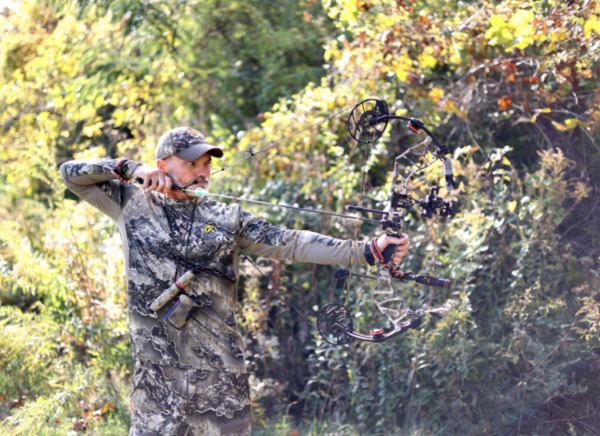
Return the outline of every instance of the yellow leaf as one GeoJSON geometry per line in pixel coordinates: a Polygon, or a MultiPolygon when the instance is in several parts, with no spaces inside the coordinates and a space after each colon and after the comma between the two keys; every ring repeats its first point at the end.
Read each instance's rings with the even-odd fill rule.
{"type": "Polygon", "coordinates": [[[443,96],[444,95],[444,91],[443,89],[434,87],[428,94],[429,98],[435,103],[439,102],[443,96]]]}
{"type": "Polygon", "coordinates": [[[511,214],[515,210],[517,205],[517,201],[510,201],[508,204],[508,209],[511,214]]]}
{"type": "Polygon", "coordinates": [[[586,39],[590,39],[592,35],[592,30],[595,30],[598,21],[598,17],[595,15],[591,15],[585,23],[584,26],[584,36],[586,39]]]}
{"type": "Polygon", "coordinates": [[[551,37],[552,42],[556,42],[563,41],[567,39],[567,34],[566,29],[562,28],[560,31],[552,32],[551,37]]]}
{"type": "Polygon", "coordinates": [[[412,61],[408,55],[403,55],[398,61],[394,67],[394,71],[400,81],[407,81],[409,73],[411,69],[412,65],[412,61]]]}
{"type": "Polygon", "coordinates": [[[507,24],[501,16],[496,15],[492,15],[490,19],[490,22],[493,27],[501,28],[503,27],[507,27],[508,24],[507,24]]]}
{"type": "Polygon", "coordinates": [[[419,60],[421,68],[425,69],[428,68],[434,68],[437,64],[437,59],[434,57],[428,54],[424,54],[420,56],[419,55],[419,60]]]}
{"type": "Polygon", "coordinates": [[[552,123],[556,129],[560,131],[564,131],[568,130],[566,126],[560,123],[553,121],[552,122],[552,123]]]}
{"type": "Polygon", "coordinates": [[[522,36],[528,36],[528,32],[529,34],[531,29],[531,24],[534,20],[534,16],[533,11],[529,10],[521,10],[523,9],[517,11],[515,15],[510,19],[509,23],[515,30],[517,35],[522,36]]]}
{"type": "Polygon", "coordinates": [[[577,119],[566,119],[565,122],[566,129],[569,130],[576,128],[577,124],[583,127],[589,127],[590,123],[583,122],[577,119]]]}
{"type": "Polygon", "coordinates": [[[504,155],[502,159],[502,164],[509,166],[511,166],[511,163],[504,155]]]}
{"type": "Polygon", "coordinates": [[[104,104],[105,100],[103,95],[99,95],[98,98],[97,96],[94,103],[96,108],[98,108],[102,106],[104,104]]]}
{"type": "Polygon", "coordinates": [[[543,110],[542,108],[542,113],[551,113],[551,109],[549,108],[544,108],[543,110]]]}
{"type": "Polygon", "coordinates": [[[446,112],[457,115],[458,117],[462,119],[466,119],[467,115],[466,111],[461,110],[457,108],[454,102],[450,100],[447,100],[444,105],[442,109],[446,112]]]}

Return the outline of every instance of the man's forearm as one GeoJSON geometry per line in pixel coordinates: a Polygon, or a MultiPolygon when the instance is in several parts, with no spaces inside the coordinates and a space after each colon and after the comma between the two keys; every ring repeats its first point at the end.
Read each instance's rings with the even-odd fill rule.
{"type": "Polygon", "coordinates": [[[134,170],[139,164],[133,161],[121,161],[121,167],[117,169],[119,161],[110,159],[87,159],[70,161],[62,165],[60,169],[62,178],[68,189],[80,198],[100,210],[115,220],[129,195],[124,195],[123,185],[116,181],[115,169],[121,179],[131,178],[134,170]]]}
{"type": "Polygon", "coordinates": [[[122,162],[117,173],[124,179],[129,180],[133,177],[133,173],[140,164],[131,160],[118,160],[102,158],[93,159],[75,160],[64,163],[60,168],[61,177],[70,189],[70,185],[76,185],[85,186],[116,179],[114,173],[119,162],[122,162]]]}

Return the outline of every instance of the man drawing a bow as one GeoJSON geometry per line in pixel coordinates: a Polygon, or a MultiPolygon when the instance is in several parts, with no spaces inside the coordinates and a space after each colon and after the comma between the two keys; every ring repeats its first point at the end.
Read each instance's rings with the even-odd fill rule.
{"type": "MultiPolygon", "coordinates": [[[[238,274],[238,249],[267,258],[324,264],[373,264],[373,257],[367,243],[336,239],[309,231],[280,229],[246,211],[237,204],[224,204],[207,197],[196,197],[171,186],[208,189],[212,158],[222,158],[224,151],[209,144],[199,131],[180,126],[165,133],[157,144],[155,169],[129,160],[94,159],[70,161],[61,166],[61,176],[71,191],[113,219],[121,235],[126,265],[131,339],[136,366],[132,381],[132,425],[129,436],[250,435],[251,419],[249,386],[244,359],[244,350],[234,312],[238,274]],[[188,271],[195,272],[188,284],[176,283],[183,293],[156,311],[148,309],[153,301],[188,271]],[[164,319],[175,305],[184,304],[183,297],[192,302],[194,310],[189,317],[179,318],[179,323],[164,319]],[[128,182],[136,177],[144,180],[143,186],[137,186],[128,182]]],[[[408,237],[396,238],[384,234],[376,242],[381,252],[390,244],[399,244],[393,261],[398,264],[406,254],[409,246],[408,237]]]]}

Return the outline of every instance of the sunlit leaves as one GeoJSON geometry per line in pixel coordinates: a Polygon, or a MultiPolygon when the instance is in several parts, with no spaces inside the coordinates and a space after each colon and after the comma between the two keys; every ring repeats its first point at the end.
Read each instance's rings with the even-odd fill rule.
{"type": "Polygon", "coordinates": [[[490,19],[490,27],[484,36],[489,40],[489,45],[502,45],[506,46],[505,50],[509,51],[515,48],[524,49],[536,41],[542,42],[547,39],[542,22],[534,19],[534,11],[519,9],[507,20],[505,16],[497,15],[493,15],[490,19]]]}
{"type": "Polygon", "coordinates": [[[442,98],[444,94],[444,90],[443,89],[434,87],[428,94],[429,98],[435,103],[439,102],[442,98]]]}
{"type": "Polygon", "coordinates": [[[592,36],[592,32],[595,32],[596,34],[600,34],[600,20],[599,20],[597,15],[591,15],[586,21],[583,27],[584,35],[585,39],[590,39],[592,36]]]}

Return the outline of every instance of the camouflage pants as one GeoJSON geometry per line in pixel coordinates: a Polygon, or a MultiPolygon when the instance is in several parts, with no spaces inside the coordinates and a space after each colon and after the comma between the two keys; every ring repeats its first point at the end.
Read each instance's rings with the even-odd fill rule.
{"type": "Polygon", "coordinates": [[[249,405],[242,407],[234,396],[241,391],[234,388],[240,385],[248,387],[246,375],[233,375],[215,371],[204,371],[184,369],[168,366],[138,363],[133,378],[133,391],[131,396],[132,416],[132,425],[128,436],[218,436],[222,435],[241,436],[250,436],[252,415],[249,405]],[[229,385],[235,385],[230,394],[227,393],[229,385]],[[212,400],[217,401],[218,405],[211,404],[212,400]],[[230,408],[227,412],[223,406],[230,408]]]}

